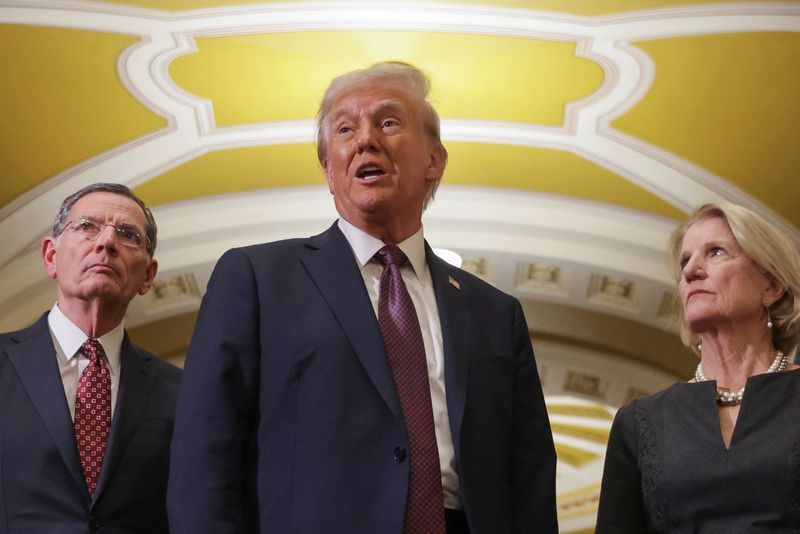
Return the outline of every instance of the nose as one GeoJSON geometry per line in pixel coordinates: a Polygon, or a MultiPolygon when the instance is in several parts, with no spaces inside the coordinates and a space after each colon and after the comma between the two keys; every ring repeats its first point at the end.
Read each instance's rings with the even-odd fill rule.
{"type": "Polygon", "coordinates": [[[103,226],[96,238],[95,245],[96,250],[101,250],[104,248],[112,251],[116,251],[118,246],[117,235],[115,227],[110,224],[103,226]]]}
{"type": "Polygon", "coordinates": [[[697,255],[693,255],[687,261],[682,270],[682,276],[686,281],[690,281],[704,278],[706,275],[703,263],[697,255]]]}
{"type": "Polygon", "coordinates": [[[376,133],[374,129],[371,125],[365,125],[359,129],[357,137],[356,136],[357,149],[359,153],[374,151],[377,147],[376,133]]]}

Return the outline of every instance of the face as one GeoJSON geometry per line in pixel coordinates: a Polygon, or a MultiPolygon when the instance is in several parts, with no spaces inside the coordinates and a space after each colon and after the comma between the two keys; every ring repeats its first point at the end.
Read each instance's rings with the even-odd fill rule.
{"type": "MultiPolygon", "coordinates": [[[[59,237],[45,237],[42,246],[42,254],[46,271],[57,282],[60,304],[64,305],[77,299],[87,302],[98,299],[118,305],[126,305],[137,294],[145,294],[154,280],[158,263],[149,257],[145,248],[131,248],[122,244],[112,226],[104,226],[96,239],[89,239],[75,231],[72,224],[67,226],[59,237]]],[[[80,198],[73,206],[69,216],[69,221],[85,218],[111,225],[133,225],[144,233],[145,217],[140,207],[131,199],[121,195],[105,192],[95,192],[80,198]]]]}
{"type": "Polygon", "coordinates": [[[327,156],[323,163],[329,187],[340,215],[357,227],[400,223],[419,227],[425,198],[430,185],[442,177],[445,161],[443,149],[423,128],[420,103],[416,102],[400,87],[386,82],[371,82],[346,91],[332,105],[325,124],[327,156]]]}
{"type": "Polygon", "coordinates": [[[696,333],[712,330],[724,323],[734,326],[763,323],[766,329],[765,307],[772,304],[781,296],[783,289],[774,279],[757,266],[741,249],[727,223],[723,218],[713,217],[701,220],[691,225],[683,237],[680,259],[682,272],[679,288],[686,323],[690,330],[696,333]]]}

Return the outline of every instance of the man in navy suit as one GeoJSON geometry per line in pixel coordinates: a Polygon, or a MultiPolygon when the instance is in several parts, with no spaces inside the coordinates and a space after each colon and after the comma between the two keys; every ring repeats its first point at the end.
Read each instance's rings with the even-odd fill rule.
{"type": "Polygon", "coordinates": [[[90,185],[65,199],[53,225],[52,235],[42,241],[42,256],[47,274],[57,282],[58,302],[31,327],[0,336],[0,533],[168,533],[166,510],[166,484],[172,427],[180,370],[130,343],[121,321],[132,297],[148,292],[156,274],[156,225],[148,208],[124,185],[99,183],[90,185]],[[85,450],[84,433],[103,436],[85,450]],[[93,365],[104,378],[95,384],[88,379],[93,365]]]}
{"type": "MultiPolygon", "coordinates": [[[[189,352],[177,410],[168,495],[170,525],[174,534],[283,532],[310,533],[445,532],[454,533],[556,532],[554,447],[526,322],[517,300],[437,258],[424,240],[421,216],[443,174],[448,154],[439,139],[439,117],[427,101],[429,80],[412,65],[383,63],[338,77],[326,91],[318,118],[318,153],[340,218],[326,232],[310,238],[289,240],[230,250],[219,260],[205,295],[189,352]],[[407,369],[395,359],[397,342],[383,334],[387,319],[382,278],[385,271],[395,288],[404,286],[395,298],[407,303],[399,338],[417,335],[423,384],[409,398],[409,387],[400,377],[407,369]],[[402,255],[395,278],[383,253],[402,255]],[[416,466],[424,464],[436,474],[421,476],[416,466]],[[429,497],[418,498],[420,483],[429,497]],[[429,421],[423,432],[418,421],[429,421]]],[[[401,339],[401,354],[409,352],[401,339]]]]}

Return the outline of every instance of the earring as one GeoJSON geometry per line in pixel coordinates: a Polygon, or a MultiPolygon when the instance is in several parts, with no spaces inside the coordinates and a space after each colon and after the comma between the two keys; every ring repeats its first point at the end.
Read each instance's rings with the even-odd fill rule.
{"type": "Polygon", "coordinates": [[[766,325],[768,329],[774,328],[773,327],[773,323],[771,320],[770,312],[768,307],[766,307],[767,315],[767,321],[766,325]]]}
{"type": "Polygon", "coordinates": [[[702,342],[700,339],[697,343],[696,348],[698,353],[701,352],[702,348],[702,342]]]}

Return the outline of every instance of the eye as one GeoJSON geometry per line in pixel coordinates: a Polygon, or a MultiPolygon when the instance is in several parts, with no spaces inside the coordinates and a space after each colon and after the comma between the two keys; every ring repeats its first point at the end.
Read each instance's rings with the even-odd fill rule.
{"type": "Polygon", "coordinates": [[[120,225],[115,227],[118,236],[122,241],[133,244],[137,246],[141,244],[141,235],[139,231],[134,227],[126,225],[120,225]]]}
{"type": "Polygon", "coordinates": [[[138,236],[137,232],[131,228],[124,226],[119,226],[115,228],[117,232],[122,238],[130,240],[135,240],[138,236]]]}
{"type": "Polygon", "coordinates": [[[339,134],[346,134],[351,132],[352,130],[351,126],[343,125],[338,127],[337,132],[339,134]]]}
{"type": "Polygon", "coordinates": [[[99,226],[95,223],[90,220],[82,219],[77,221],[75,225],[75,230],[88,234],[95,233],[99,230],[99,226]]]}
{"type": "Polygon", "coordinates": [[[397,126],[401,125],[400,124],[398,120],[389,118],[391,119],[386,119],[381,123],[382,128],[389,128],[397,126]]]}
{"type": "Polygon", "coordinates": [[[710,255],[713,256],[720,256],[724,255],[726,251],[723,247],[715,246],[710,249],[710,255]]]}

